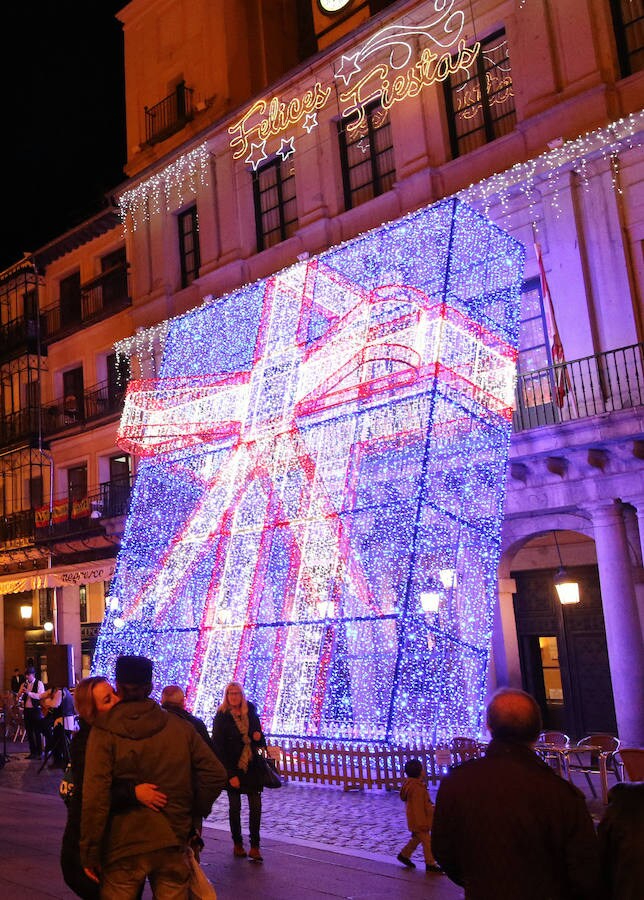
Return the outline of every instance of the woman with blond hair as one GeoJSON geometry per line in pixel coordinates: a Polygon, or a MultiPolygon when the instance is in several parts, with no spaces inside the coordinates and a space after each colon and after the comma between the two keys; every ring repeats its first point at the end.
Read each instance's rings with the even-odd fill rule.
{"type": "Polygon", "coordinates": [[[262,769],[257,763],[257,748],[267,746],[255,706],[246,699],[241,684],[231,681],[226,687],[223,700],[214,719],[212,736],[215,753],[227,770],[229,782],[227,791],[229,800],[229,821],[234,847],[234,856],[241,858],[247,855],[243,845],[241,822],[241,794],[248,796],[250,849],[248,856],[251,861],[263,862],[260,850],[260,840],[262,769]]]}
{"type": "MultiPolygon", "coordinates": [[[[79,896],[88,900],[99,900],[100,886],[86,875],[80,861],[80,844],[82,793],[86,748],[90,730],[98,716],[106,715],[120,700],[107,679],[100,675],[81,680],[74,690],[74,704],[79,717],[79,728],[72,740],[70,750],[70,763],[72,792],[66,796],[68,815],[61,848],[61,867],[66,884],[79,896]]],[[[112,784],[112,807],[123,808],[140,804],[158,810],[166,805],[167,797],[154,785],[145,783],[136,785],[130,782],[118,781],[112,784]]]]}

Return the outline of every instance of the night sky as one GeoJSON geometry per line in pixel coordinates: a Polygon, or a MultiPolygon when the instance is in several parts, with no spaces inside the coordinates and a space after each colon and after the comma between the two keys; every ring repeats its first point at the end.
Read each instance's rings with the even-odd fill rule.
{"type": "Polygon", "coordinates": [[[100,210],[105,204],[104,195],[124,179],[125,139],[122,28],[114,14],[126,5],[125,0],[24,0],[2,4],[3,49],[0,58],[3,89],[3,128],[5,163],[2,168],[3,215],[0,230],[0,271],[22,258],[23,251],[33,251],[100,210]]]}

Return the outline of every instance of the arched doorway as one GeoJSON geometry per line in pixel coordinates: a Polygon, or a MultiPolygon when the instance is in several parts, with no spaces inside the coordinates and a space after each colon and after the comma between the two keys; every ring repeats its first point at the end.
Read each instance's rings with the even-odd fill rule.
{"type": "Polygon", "coordinates": [[[515,584],[513,601],[522,684],[541,704],[544,727],[564,731],[571,736],[579,737],[592,732],[617,732],[598,572],[593,541],[578,532],[558,531],[556,535],[567,573],[579,583],[580,603],[562,607],[554,587],[554,577],[561,563],[553,532],[533,536],[524,543],[511,561],[511,574],[515,584]]]}

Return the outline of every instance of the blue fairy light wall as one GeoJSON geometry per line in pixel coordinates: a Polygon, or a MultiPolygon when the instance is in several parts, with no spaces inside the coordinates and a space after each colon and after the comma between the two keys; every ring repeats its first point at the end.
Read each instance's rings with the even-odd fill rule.
{"type": "MultiPolygon", "coordinates": [[[[266,731],[274,735],[388,741],[435,740],[479,731],[491,633],[518,338],[518,315],[524,252],[520,244],[459,200],[450,199],[419,211],[160,325],[163,353],[155,377],[135,379],[128,389],[118,444],[140,458],[131,506],[96,652],[93,670],[110,674],[119,653],[143,653],[154,659],[157,684],[186,684],[190,708],[211,721],[227,681],[239,680],[259,707],[266,731]]],[[[135,336],[125,349],[145,357],[144,340],[135,336]]]]}

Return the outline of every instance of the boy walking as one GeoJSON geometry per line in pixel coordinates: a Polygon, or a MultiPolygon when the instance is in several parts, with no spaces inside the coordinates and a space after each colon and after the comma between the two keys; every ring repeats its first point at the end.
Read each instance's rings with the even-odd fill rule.
{"type": "Polygon", "coordinates": [[[440,867],[436,864],[431,847],[431,830],[433,819],[434,807],[430,798],[423,775],[423,769],[420,760],[414,758],[407,761],[405,765],[405,773],[407,777],[400,790],[400,797],[405,802],[407,823],[411,835],[410,839],[397,856],[398,861],[409,868],[416,867],[410,858],[417,846],[422,843],[426,872],[441,872],[440,867]]]}

